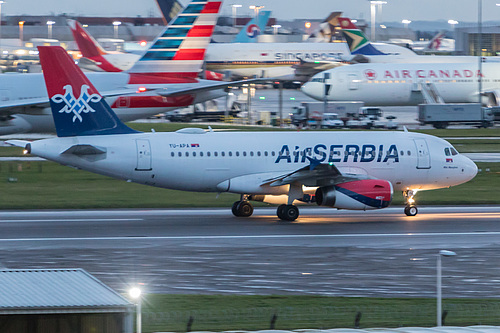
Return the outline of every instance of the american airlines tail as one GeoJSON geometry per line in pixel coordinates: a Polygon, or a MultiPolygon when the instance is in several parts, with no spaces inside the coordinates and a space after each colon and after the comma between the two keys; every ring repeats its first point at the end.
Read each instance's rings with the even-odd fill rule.
{"type": "Polygon", "coordinates": [[[339,17],[338,20],[341,28],[342,33],[348,44],[351,54],[355,55],[359,54],[367,56],[376,55],[386,55],[374,47],[362,31],[357,26],[353,24],[349,18],[339,17]]]}
{"type": "Polygon", "coordinates": [[[63,48],[59,46],[42,46],[38,48],[40,55],[40,61],[44,71],[44,76],[56,129],[58,137],[116,134],[136,133],[136,131],[128,127],[118,118],[93,85],[63,48]]]}
{"type": "Polygon", "coordinates": [[[68,19],[67,23],[73,35],[74,39],[77,44],[80,51],[82,55],[82,59],[87,59],[95,64],[99,68],[104,71],[109,72],[121,72],[123,69],[118,68],[108,61],[104,56],[108,54],[91,35],[82,27],[80,23],[72,19],[68,19]]]}
{"type": "Polygon", "coordinates": [[[257,42],[257,38],[265,29],[271,13],[271,11],[260,11],[258,16],[254,18],[246,24],[244,28],[240,31],[233,41],[233,42],[238,43],[250,43],[257,42]]]}
{"type": "Polygon", "coordinates": [[[203,1],[195,0],[190,3],[166,28],[152,44],[149,50],[145,52],[142,56],[129,71],[131,78],[129,83],[134,84],[140,77],[143,84],[146,75],[150,83],[158,83],[177,82],[181,83],[196,79],[203,65],[205,53],[213,32],[221,6],[221,1],[208,0],[203,1]]]}

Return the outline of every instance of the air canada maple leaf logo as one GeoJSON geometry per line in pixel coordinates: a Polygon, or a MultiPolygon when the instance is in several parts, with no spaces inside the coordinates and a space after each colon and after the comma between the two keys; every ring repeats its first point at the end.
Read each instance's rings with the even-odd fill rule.
{"type": "Polygon", "coordinates": [[[64,107],[57,112],[62,113],[74,113],[73,120],[74,123],[77,119],[81,122],[83,122],[82,113],[96,112],[89,104],[90,102],[95,103],[99,102],[103,98],[98,94],[88,94],[89,85],[82,85],[80,89],[80,94],[78,100],[73,93],[73,89],[71,85],[66,85],[62,88],[65,90],[64,94],[56,94],[50,98],[55,103],[65,103],[64,107]]]}
{"type": "Polygon", "coordinates": [[[377,76],[377,75],[375,71],[370,69],[368,69],[364,71],[365,77],[369,80],[375,80],[377,76]]]}

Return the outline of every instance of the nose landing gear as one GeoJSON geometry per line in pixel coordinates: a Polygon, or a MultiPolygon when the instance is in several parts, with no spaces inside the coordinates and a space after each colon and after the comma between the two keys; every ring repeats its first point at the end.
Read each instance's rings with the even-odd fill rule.
{"type": "Polygon", "coordinates": [[[406,205],[404,211],[407,216],[414,216],[418,214],[418,210],[415,204],[414,195],[417,193],[412,190],[407,190],[403,192],[403,196],[405,197],[406,201],[406,205]]]}

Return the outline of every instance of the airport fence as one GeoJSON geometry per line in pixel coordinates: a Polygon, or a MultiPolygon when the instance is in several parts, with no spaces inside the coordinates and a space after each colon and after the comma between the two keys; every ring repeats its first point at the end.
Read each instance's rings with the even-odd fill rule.
{"type": "MultiPolygon", "coordinates": [[[[377,306],[313,307],[309,308],[303,307],[258,308],[215,310],[157,312],[143,312],[144,323],[147,328],[146,332],[169,331],[183,332],[194,331],[254,330],[275,329],[288,330],[306,328],[324,329],[345,327],[349,328],[362,327],[401,327],[416,326],[431,327],[436,325],[436,311],[435,304],[423,305],[415,305],[410,304],[403,306],[377,306]]],[[[463,304],[450,302],[443,305],[444,317],[444,324],[450,326],[485,325],[500,325],[500,302],[489,302],[481,304],[463,304]]]]}

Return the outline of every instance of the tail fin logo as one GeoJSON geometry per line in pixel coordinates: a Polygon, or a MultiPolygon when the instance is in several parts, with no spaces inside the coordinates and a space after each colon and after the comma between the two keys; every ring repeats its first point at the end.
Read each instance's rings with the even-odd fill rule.
{"type": "Polygon", "coordinates": [[[73,113],[73,124],[77,119],[81,122],[83,122],[82,113],[96,112],[89,104],[90,102],[97,103],[101,101],[102,97],[98,94],[95,93],[91,94],[88,93],[89,86],[85,84],[81,86],[80,95],[78,99],[73,95],[73,89],[71,85],[66,85],[62,88],[65,90],[64,94],[56,94],[51,97],[51,101],[58,104],[63,103],[66,105],[57,112],[61,113],[73,113]]]}
{"type": "Polygon", "coordinates": [[[253,38],[257,37],[260,33],[261,32],[259,26],[255,24],[252,24],[247,27],[247,36],[251,38],[253,38]]]}

